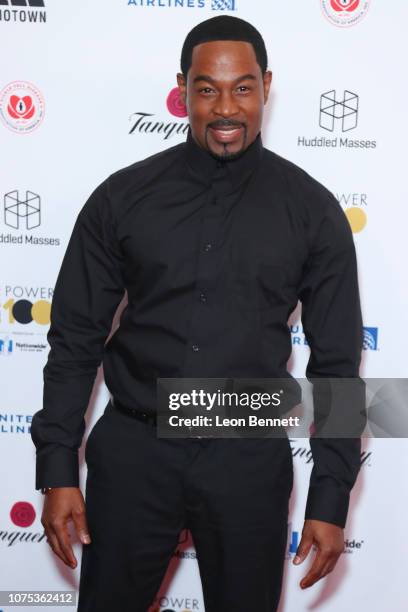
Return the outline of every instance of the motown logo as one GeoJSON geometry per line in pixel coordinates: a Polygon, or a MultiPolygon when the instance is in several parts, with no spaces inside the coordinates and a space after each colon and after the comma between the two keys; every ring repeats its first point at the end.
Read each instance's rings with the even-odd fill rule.
{"type": "Polygon", "coordinates": [[[363,350],[378,350],[378,328],[374,327],[363,327],[363,350]]]}
{"type": "Polygon", "coordinates": [[[7,127],[13,131],[20,133],[26,133],[31,132],[39,126],[43,119],[44,115],[44,102],[43,97],[39,90],[32,84],[24,81],[15,81],[7,85],[0,93],[0,116],[7,127]]]}
{"type": "Polygon", "coordinates": [[[346,90],[343,95],[343,99],[339,100],[336,97],[336,91],[332,90],[322,94],[320,100],[320,106],[319,125],[324,129],[333,132],[337,123],[341,124],[341,129],[343,133],[357,128],[358,115],[359,97],[354,93],[346,90]]]}
{"type": "Polygon", "coordinates": [[[17,190],[7,193],[4,197],[4,220],[6,225],[15,229],[25,229],[30,230],[37,227],[41,224],[41,205],[40,196],[30,191],[26,191],[25,198],[20,198],[17,190]]]}
{"type": "Polygon", "coordinates": [[[321,0],[321,5],[323,13],[328,20],[333,24],[339,27],[349,27],[355,25],[364,18],[368,10],[370,4],[370,0],[321,0]]]}
{"type": "Polygon", "coordinates": [[[43,0],[0,0],[0,21],[7,22],[15,22],[46,23],[46,11],[37,9],[44,9],[45,5],[43,0]]]}

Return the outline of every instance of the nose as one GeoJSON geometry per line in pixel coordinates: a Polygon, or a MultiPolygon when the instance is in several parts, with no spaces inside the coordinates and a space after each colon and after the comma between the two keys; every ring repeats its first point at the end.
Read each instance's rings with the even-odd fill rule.
{"type": "Polygon", "coordinates": [[[215,106],[213,108],[214,113],[224,118],[228,118],[235,115],[239,113],[239,107],[236,100],[230,91],[221,92],[217,99],[215,106]]]}

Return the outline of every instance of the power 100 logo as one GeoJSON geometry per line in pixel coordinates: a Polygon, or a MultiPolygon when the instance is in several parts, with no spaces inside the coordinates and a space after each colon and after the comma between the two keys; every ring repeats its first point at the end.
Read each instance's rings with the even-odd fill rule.
{"type": "Polygon", "coordinates": [[[25,330],[30,326],[30,331],[34,332],[47,333],[44,327],[49,325],[50,321],[51,305],[53,290],[52,288],[31,286],[19,286],[5,285],[1,293],[0,303],[1,307],[1,325],[2,331],[15,332],[21,333],[23,325],[25,330]]]}

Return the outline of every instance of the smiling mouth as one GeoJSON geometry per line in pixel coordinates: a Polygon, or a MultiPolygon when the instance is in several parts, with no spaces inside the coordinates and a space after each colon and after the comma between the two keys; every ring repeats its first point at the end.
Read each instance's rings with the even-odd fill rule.
{"type": "Polygon", "coordinates": [[[221,143],[228,143],[233,142],[239,138],[240,138],[243,133],[244,129],[243,124],[238,126],[226,126],[208,127],[215,140],[221,143]]]}

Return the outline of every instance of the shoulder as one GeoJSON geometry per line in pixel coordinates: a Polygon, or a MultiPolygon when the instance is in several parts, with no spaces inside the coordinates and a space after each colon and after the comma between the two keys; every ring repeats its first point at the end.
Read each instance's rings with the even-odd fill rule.
{"type": "Polygon", "coordinates": [[[161,174],[176,163],[183,157],[185,148],[185,143],[183,142],[147,157],[115,171],[107,177],[106,181],[110,191],[120,190],[127,186],[136,186],[145,184],[161,174]]]}

